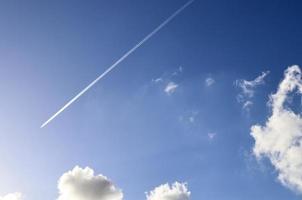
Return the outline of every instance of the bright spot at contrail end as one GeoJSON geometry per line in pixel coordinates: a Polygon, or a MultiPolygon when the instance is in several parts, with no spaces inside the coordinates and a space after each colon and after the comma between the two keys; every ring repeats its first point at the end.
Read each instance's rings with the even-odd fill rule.
{"type": "Polygon", "coordinates": [[[75,101],[91,88],[93,86],[101,79],[105,76],[111,71],[120,63],[125,59],[148,40],[155,34],[159,31],[171,21],[187,7],[192,3],[194,2],[194,0],[190,0],[176,11],[164,21],[150,33],[146,36],[137,44],[133,47],[120,58],[114,63],[106,70],[80,92],[68,102],[52,116],[45,122],[41,125],[41,128],[45,127],[45,126],[55,118],[68,107],[75,101]]]}

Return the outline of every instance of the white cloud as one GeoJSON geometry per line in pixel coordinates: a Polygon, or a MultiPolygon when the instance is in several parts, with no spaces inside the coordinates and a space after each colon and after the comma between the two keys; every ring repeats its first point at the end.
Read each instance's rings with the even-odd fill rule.
{"type": "Polygon", "coordinates": [[[269,73],[269,71],[266,71],[264,72],[253,80],[250,81],[242,79],[238,80],[235,81],[235,85],[241,89],[241,91],[237,96],[237,100],[238,102],[243,104],[242,108],[247,110],[251,107],[253,103],[251,100],[254,96],[255,92],[255,88],[258,86],[263,85],[265,84],[264,80],[265,78],[269,73]]]}
{"type": "Polygon", "coordinates": [[[23,199],[23,195],[20,193],[11,193],[9,194],[8,194],[2,197],[0,197],[0,200],[22,200],[23,199]]]}
{"type": "Polygon", "coordinates": [[[194,123],[195,121],[195,117],[194,116],[190,116],[189,118],[189,122],[194,123]]]}
{"type": "Polygon", "coordinates": [[[179,122],[183,123],[185,125],[191,125],[196,123],[198,119],[199,111],[197,110],[193,110],[189,111],[183,112],[185,113],[179,116],[179,122]]]}
{"type": "Polygon", "coordinates": [[[253,104],[253,102],[249,100],[248,100],[245,102],[244,103],[242,107],[244,109],[248,111],[250,110],[250,108],[253,104]]]}
{"type": "Polygon", "coordinates": [[[216,137],[216,133],[208,133],[208,137],[211,141],[212,140],[216,137]]]}
{"type": "Polygon", "coordinates": [[[173,94],[175,92],[179,85],[171,81],[171,82],[168,83],[165,88],[164,91],[169,95],[173,94]]]}
{"type": "Polygon", "coordinates": [[[185,183],[180,183],[176,182],[171,186],[168,184],[164,184],[157,187],[152,191],[148,193],[147,194],[147,200],[189,200],[190,198],[190,191],[188,191],[187,184],[185,183]]]}
{"type": "Polygon", "coordinates": [[[183,71],[183,70],[182,66],[178,66],[180,67],[170,75],[175,76],[176,76],[182,73],[183,71]]]}
{"type": "Polygon", "coordinates": [[[213,78],[209,77],[205,79],[205,85],[209,87],[210,86],[214,84],[215,82],[215,80],[213,78]]]}
{"type": "Polygon", "coordinates": [[[176,91],[179,86],[180,85],[176,83],[178,82],[183,71],[183,67],[180,66],[172,72],[166,73],[165,72],[162,76],[155,78],[152,79],[151,82],[153,85],[157,85],[160,89],[164,91],[166,94],[171,95],[176,91]]]}
{"type": "MultiPolygon", "coordinates": [[[[122,191],[118,188],[106,177],[102,175],[94,175],[94,170],[88,167],[83,169],[77,166],[71,170],[65,173],[59,178],[58,183],[59,196],[56,200],[123,200],[123,195],[122,191]]],[[[166,184],[161,185],[157,187],[153,190],[146,194],[146,200],[189,200],[191,191],[188,191],[187,184],[183,183],[176,182],[172,185],[166,184]]],[[[23,200],[24,196],[20,193],[11,193],[4,196],[0,196],[0,200],[23,200]]]]}
{"type": "Polygon", "coordinates": [[[122,191],[118,188],[106,177],[102,175],[94,175],[94,171],[90,168],[87,167],[83,169],[77,166],[73,170],[69,171],[62,175],[58,182],[59,195],[58,200],[123,200],[123,195],[122,191]]]}
{"type": "Polygon", "coordinates": [[[296,114],[289,108],[284,105],[287,101],[290,95],[297,91],[301,96],[302,90],[301,69],[297,66],[292,66],[285,71],[284,78],[280,84],[276,93],[271,96],[270,104],[272,108],[272,114],[267,120],[264,126],[258,125],[251,126],[251,134],[255,141],[253,151],[257,158],[267,157],[278,172],[278,180],[284,185],[296,191],[302,192],[302,118],[300,114],[296,114]]]}
{"type": "Polygon", "coordinates": [[[157,79],[152,79],[153,84],[154,83],[158,83],[163,82],[163,78],[155,78],[157,79]]]}
{"type": "Polygon", "coordinates": [[[257,86],[262,85],[266,82],[264,82],[264,78],[269,74],[269,71],[265,71],[267,72],[262,72],[262,74],[257,77],[253,80],[249,81],[243,79],[239,80],[236,80],[236,85],[242,89],[242,93],[246,96],[251,98],[252,97],[254,96],[254,88],[257,86]]]}

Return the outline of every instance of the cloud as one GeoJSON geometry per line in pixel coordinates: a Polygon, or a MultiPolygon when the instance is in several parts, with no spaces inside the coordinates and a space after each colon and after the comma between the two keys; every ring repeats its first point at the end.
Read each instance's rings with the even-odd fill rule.
{"type": "Polygon", "coordinates": [[[58,200],[123,200],[123,195],[122,191],[118,188],[106,177],[102,175],[94,175],[94,171],[89,167],[83,168],[77,166],[72,170],[67,172],[62,175],[58,182],[59,195],[58,200]]]}
{"type": "Polygon", "coordinates": [[[257,86],[262,85],[266,82],[264,82],[264,78],[269,74],[269,71],[265,71],[267,72],[262,72],[262,74],[257,77],[253,80],[252,81],[248,81],[243,79],[239,80],[236,80],[236,85],[242,89],[242,91],[243,95],[244,95],[251,98],[252,97],[254,96],[254,88],[257,86]]]}
{"type": "Polygon", "coordinates": [[[268,118],[264,126],[258,125],[251,126],[251,136],[255,139],[255,144],[253,150],[254,155],[259,159],[265,157],[269,159],[277,171],[278,173],[278,180],[285,186],[295,191],[302,192],[302,119],[301,115],[293,112],[289,107],[284,104],[289,102],[287,100],[295,91],[301,95],[302,91],[301,69],[297,66],[291,66],[284,72],[284,78],[279,85],[277,92],[270,96],[270,105],[272,109],[272,114],[268,118]]]}
{"type": "Polygon", "coordinates": [[[178,119],[179,119],[179,122],[183,123],[185,125],[191,125],[196,123],[198,119],[199,111],[197,110],[192,110],[184,112],[182,115],[180,115],[178,119]]]}
{"type": "Polygon", "coordinates": [[[183,72],[183,68],[181,65],[177,70],[172,73],[171,76],[176,76],[182,73],[183,72]]]}
{"type": "Polygon", "coordinates": [[[205,79],[205,85],[208,87],[214,84],[215,82],[215,80],[213,78],[209,77],[205,79]]]}
{"type": "MultiPolygon", "coordinates": [[[[94,170],[88,167],[82,168],[76,166],[71,170],[65,173],[59,178],[58,183],[59,196],[56,200],[123,200],[123,195],[122,190],[118,188],[106,177],[102,175],[94,175],[94,170]]],[[[146,194],[146,200],[189,200],[191,192],[188,191],[187,184],[183,183],[176,182],[172,185],[166,184],[161,185],[157,187],[153,190],[146,194]]],[[[23,200],[24,196],[20,193],[11,193],[4,196],[0,196],[0,200],[23,200]]]]}
{"type": "Polygon", "coordinates": [[[258,86],[266,84],[265,83],[264,79],[270,72],[268,71],[266,71],[264,72],[253,80],[249,81],[248,80],[240,79],[235,81],[235,86],[237,86],[241,91],[237,96],[237,100],[238,102],[243,104],[242,108],[248,111],[253,104],[254,103],[250,100],[254,97],[255,92],[255,88],[258,86]]]}
{"type": "Polygon", "coordinates": [[[211,141],[212,140],[216,137],[216,133],[208,133],[208,137],[211,141]]]}
{"type": "Polygon", "coordinates": [[[155,78],[154,77],[151,81],[152,85],[156,85],[168,95],[172,95],[177,89],[179,86],[180,85],[176,82],[179,82],[179,79],[181,79],[181,75],[183,71],[183,67],[180,66],[172,72],[166,73],[165,72],[162,76],[155,78]]]}
{"type": "Polygon", "coordinates": [[[12,193],[8,194],[2,197],[0,197],[0,200],[23,200],[23,195],[20,193],[12,193]]]}
{"type": "Polygon", "coordinates": [[[249,111],[251,106],[253,105],[253,102],[249,100],[248,100],[244,102],[242,106],[243,109],[247,111],[249,111]]]}
{"type": "Polygon", "coordinates": [[[166,86],[164,90],[166,93],[166,94],[170,95],[174,93],[178,87],[179,85],[171,81],[172,82],[169,82],[166,86]]]}
{"type": "Polygon", "coordinates": [[[156,84],[157,83],[163,82],[163,78],[155,78],[157,79],[152,79],[152,82],[156,84]]]}
{"type": "Polygon", "coordinates": [[[153,190],[146,194],[146,196],[147,200],[189,200],[190,198],[190,191],[188,191],[187,184],[185,183],[181,183],[175,182],[174,184],[170,186],[169,184],[164,184],[157,187],[153,190]]]}

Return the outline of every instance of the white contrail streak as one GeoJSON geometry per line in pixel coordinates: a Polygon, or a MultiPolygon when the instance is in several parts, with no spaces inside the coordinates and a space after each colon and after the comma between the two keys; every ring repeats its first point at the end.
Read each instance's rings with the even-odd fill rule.
{"type": "Polygon", "coordinates": [[[81,96],[86,92],[93,86],[101,79],[105,76],[111,71],[120,63],[136,50],[138,48],[142,45],[165,26],[179,14],[195,0],[190,0],[176,11],[169,17],[156,28],[144,38],[137,44],[127,52],[100,75],[74,97],[52,116],[45,122],[41,125],[41,129],[45,126],[55,118],[68,107],[81,96]]]}

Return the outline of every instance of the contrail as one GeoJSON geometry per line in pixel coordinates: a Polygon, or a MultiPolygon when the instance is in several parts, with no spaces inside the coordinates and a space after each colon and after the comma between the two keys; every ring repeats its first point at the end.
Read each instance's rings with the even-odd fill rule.
{"type": "Polygon", "coordinates": [[[55,118],[68,107],[75,101],[91,88],[93,86],[101,79],[105,76],[111,71],[120,63],[125,59],[131,54],[148,40],[155,34],[159,31],[171,21],[187,7],[192,3],[194,2],[194,0],[190,0],[176,11],[169,17],[164,21],[150,33],[137,44],[133,47],[120,58],[114,63],[106,70],[93,81],[81,91],[67,103],[59,110],[45,122],[41,125],[41,128],[45,127],[45,126],[55,118]]]}

